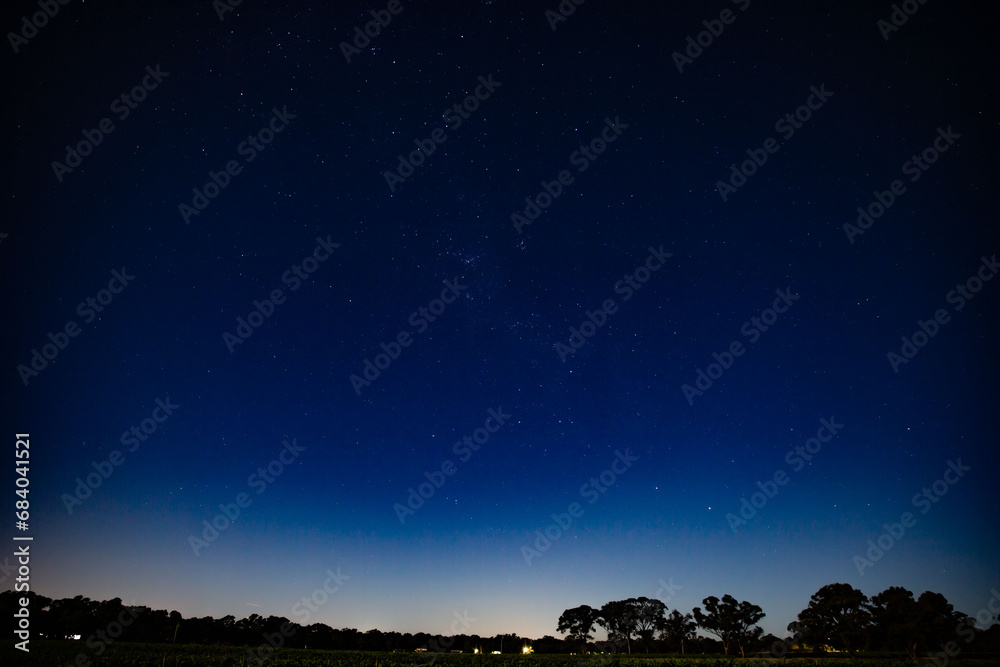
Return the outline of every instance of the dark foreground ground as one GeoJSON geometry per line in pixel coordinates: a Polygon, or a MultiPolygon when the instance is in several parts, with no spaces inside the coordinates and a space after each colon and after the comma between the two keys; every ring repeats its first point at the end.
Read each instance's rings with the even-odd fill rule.
{"type": "MultiPolygon", "coordinates": [[[[788,657],[783,660],[742,659],[716,655],[699,656],[653,655],[485,655],[463,654],[346,652],[294,649],[247,648],[183,645],[122,643],[104,646],[100,655],[80,641],[33,641],[30,654],[15,650],[11,641],[5,641],[0,647],[0,665],[37,665],[41,667],[99,667],[108,666],[137,667],[253,666],[280,667],[305,666],[356,667],[484,667],[720,667],[727,665],[743,666],[790,663],[796,667],[825,667],[840,665],[855,667],[911,667],[916,664],[901,655],[874,655],[853,659],[843,656],[818,658],[808,657],[788,657]]],[[[973,656],[969,655],[943,660],[924,659],[918,664],[937,667],[985,667],[1000,664],[1000,656],[973,656]]]]}

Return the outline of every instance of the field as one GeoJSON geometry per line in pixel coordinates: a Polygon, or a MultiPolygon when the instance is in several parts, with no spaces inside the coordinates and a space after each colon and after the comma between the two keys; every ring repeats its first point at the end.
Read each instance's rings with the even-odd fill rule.
{"type": "MultiPolygon", "coordinates": [[[[413,653],[344,652],[292,649],[280,649],[271,653],[257,649],[188,645],[120,643],[108,645],[102,655],[97,656],[80,641],[34,641],[30,655],[14,650],[12,642],[4,642],[0,648],[0,665],[37,665],[41,667],[199,667],[265,666],[271,667],[428,667],[432,664],[442,667],[713,667],[790,664],[796,667],[911,667],[914,663],[906,659],[892,656],[851,659],[845,658],[790,658],[783,660],[740,659],[716,655],[707,656],[549,655],[492,655],[413,653]]],[[[965,658],[951,660],[947,667],[985,667],[999,663],[995,660],[965,658]]],[[[924,660],[923,665],[934,665],[934,661],[924,660]]]]}

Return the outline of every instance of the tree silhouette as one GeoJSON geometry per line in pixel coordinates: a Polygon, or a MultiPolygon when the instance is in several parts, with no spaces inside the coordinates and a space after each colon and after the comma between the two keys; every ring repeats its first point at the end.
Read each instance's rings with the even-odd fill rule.
{"type": "Polygon", "coordinates": [[[798,614],[798,620],[788,624],[788,630],[794,632],[806,643],[820,645],[828,644],[834,648],[846,650],[853,656],[857,648],[864,642],[871,625],[872,618],[869,599],[863,593],[848,584],[837,583],[824,586],[812,596],[808,607],[798,614]]]}
{"type": "Polygon", "coordinates": [[[653,639],[655,633],[664,629],[666,620],[666,605],[659,599],[643,597],[631,598],[625,601],[632,621],[631,625],[638,637],[642,640],[648,654],[649,646],[653,639]]]}
{"type": "Polygon", "coordinates": [[[627,600],[608,602],[601,607],[597,621],[607,632],[609,641],[615,643],[619,651],[623,643],[627,648],[629,654],[631,637],[636,627],[636,613],[632,604],[627,600]]]}
{"type": "Polygon", "coordinates": [[[912,592],[902,587],[891,587],[871,598],[872,625],[872,635],[875,645],[882,649],[893,649],[902,646],[912,660],[917,660],[917,648],[920,636],[918,607],[912,592]]]}
{"type": "Polygon", "coordinates": [[[583,605],[572,609],[565,610],[558,620],[557,631],[561,633],[568,633],[567,640],[573,642],[578,642],[582,644],[581,652],[586,652],[587,642],[593,638],[592,633],[594,625],[598,622],[600,612],[587,605],[583,605]]]}
{"type": "MultiPolygon", "coordinates": [[[[110,627],[119,627],[115,641],[262,647],[265,636],[287,635],[286,647],[350,651],[414,650],[422,647],[434,652],[480,648],[488,652],[502,648],[507,653],[519,652],[527,640],[511,634],[488,637],[461,635],[449,636],[332,628],[319,622],[305,627],[282,617],[253,614],[238,620],[233,616],[186,618],[176,611],[156,610],[143,606],[123,605],[121,598],[98,602],[82,596],[53,600],[31,592],[21,593],[0,591],[0,613],[10,618],[19,610],[21,597],[27,597],[33,626],[40,636],[55,639],[81,634],[82,646],[110,627]]],[[[959,612],[939,593],[925,592],[917,599],[905,588],[891,587],[870,600],[847,584],[831,584],[820,589],[789,629],[806,642],[844,647],[852,652],[861,648],[903,650],[913,659],[920,653],[946,650],[938,656],[954,655],[955,647],[968,652],[1000,652],[1000,625],[977,631],[974,620],[959,612]]],[[[734,653],[737,645],[742,656],[758,648],[763,632],[754,624],[765,616],[760,607],[727,595],[721,599],[709,597],[689,615],[676,610],[666,616],[666,605],[659,600],[640,597],[608,602],[598,610],[586,605],[565,610],[559,619],[559,633],[571,633],[565,641],[547,636],[532,642],[536,653],[587,650],[596,623],[606,628],[609,639],[604,650],[618,653],[636,637],[647,650],[659,640],[670,652],[734,653]],[[698,625],[722,641],[694,634],[698,625]]],[[[768,645],[790,641],[769,636],[768,645]]]]}
{"type": "Polygon", "coordinates": [[[918,640],[928,650],[939,648],[958,637],[958,630],[963,625],[967,625],[971,630],[974,621],[961,612],[956,611],[943,595],[925,590],[917,600],[916,607],[919,635],[918,640]]]}
{"type": "Polygon", "coordinates": [[[681,614],[678,610],[674,610],[665,618],[661,636],[669,652],[680,653],[685,653],[685,643],[694,639],[697,625],[691,613],[681,614]]]}
{"type": "Polygon", "coordinates": [[[714,596],[704,598],[705,611],[698,607],[693,608],[693,615],[699,627],[719,637],[723,644],[724,652],[728,655],[733,642],[739,647],[741,656],[745,658],[745,649],[761,637],[764,631],[755,624],[765,615],[760,607],[746,601],[740,602],[727,593],[721,600],[714,596]]]}

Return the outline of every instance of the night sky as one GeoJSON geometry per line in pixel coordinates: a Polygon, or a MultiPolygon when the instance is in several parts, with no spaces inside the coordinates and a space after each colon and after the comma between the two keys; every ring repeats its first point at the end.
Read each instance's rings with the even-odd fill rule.
{"type": "Polygon", "coordinates": [[[0,261],[4,322],[3,439],[11,460],[16,433],[31,433],[30,528],[14,528],[14,466],[4,466],[4,537],[32,535],[32,589],[49,597],[113,598],[194,616],[292,615],[293,606],[339,571],[344,585],[307,620],[337,627],[451,634],[456,612],[476,619],[467,634],[553,635],[562,610],[636,596],[658,597],[682,612],[724,593],[762,606],[764,630],[780,634],[822,585],[845,581],[871,596],[893,585],[942,593],[961,611],[975,615],[1000,583],[997,482],[1000,390],[997,183],[996,7],[974,2],[906,2],[892,24],[892,3],[634,2],[544,2],[287,2],[244,0],[235,10],[205,0],[181,3],[67,3],[35,30],[36,2],[13,2],[3,13],[4,47],[8,140],[0,261]]]}

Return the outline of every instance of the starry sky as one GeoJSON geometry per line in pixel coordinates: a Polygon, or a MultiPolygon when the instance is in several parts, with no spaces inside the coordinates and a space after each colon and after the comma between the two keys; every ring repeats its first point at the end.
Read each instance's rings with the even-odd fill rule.
{"type": "Polygon", "coordinates": [[[647,595],[687,613],[707,596],[730,594],[764,608],[763,629],[779,635],[822,585],[846,581],[871,596],[893,585],[943,593],[958,609],[974,615],[1000,581],[996,483],[999,413],[997,231],[996,8],[973,2],[927,3],[894,18],[891,3],[629,2],[535,2],[241,2],[201,2],[65,5],[35,28],[36,2],[16,2],[5,8],[8,163],[1,234],[5,447],[30,432],[30,522],[23,532],[11,520],[15,472],[4,466],[4,537],[32,535],[32,589],[50,597],[114,598],[193,616],[284,615],[338,571],[345,583],[310,619],[338,627],[450,634],[455,612],[475,618],[468,634],[552,635],[565,608],[647,595]]]}

